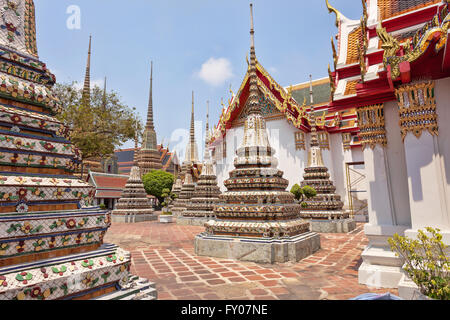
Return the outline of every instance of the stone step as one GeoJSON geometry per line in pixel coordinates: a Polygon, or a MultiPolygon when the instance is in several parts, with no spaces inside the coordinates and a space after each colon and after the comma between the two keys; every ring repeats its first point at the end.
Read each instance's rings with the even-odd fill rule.
{"type": "Polygon", "coordinates": [[[157,300],[157,292],[155,283],[150,282],[146,279],[137,277],[138,276],[133,276],[129,279],[132,284],[131,287],[95,298],[94,300],[157,300]]]}

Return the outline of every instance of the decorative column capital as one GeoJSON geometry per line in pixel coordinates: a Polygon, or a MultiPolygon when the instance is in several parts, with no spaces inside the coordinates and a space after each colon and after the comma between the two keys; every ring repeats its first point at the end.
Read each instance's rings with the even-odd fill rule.
{"type": "Polygon", "coordinates": [[[358,125],[360,129],[359,135],[362,143],[363,150],[368,146],[373,150],[377,144],[383,147],[387,146],[387,141],[385,125],[384,106],[383,104],[378,104],[357,108],[358,120],[358,125]]]}
{"type": "Polygon", "coordinates": [[[435,81],[428,81],[413,84],[403,85],[396,89],[395,93],[398,101],[399,113],[400,120],[399,124],[401,128],[401,134],[403,142],[408,132],[412,132],[419,139],[425,129],[432,135],[438,136],[438,128],[436,108],[435,89],[435,81]]]}

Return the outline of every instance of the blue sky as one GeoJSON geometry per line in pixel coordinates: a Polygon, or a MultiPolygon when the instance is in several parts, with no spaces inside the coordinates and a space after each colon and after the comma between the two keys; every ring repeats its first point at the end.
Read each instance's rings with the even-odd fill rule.
{"type": "MultiPolygon", "coordinates": [[[[148,98],[150,59],[154,61],[154,104],[155,124],[159,142],[165,137],[165,146],[172,136],[171,147],[181,152],[185,141],[176,135],[188,130],[190,122],[191,92],[195,92],[197,139],[201,139],[206,111],[206,100],[210,101],[210,125],[217,123],[221,110],[221,97],[225,101],[230,98],[229,87],[237,91],[246,72],[246,55],[249,50],[250,38],[249,0],[81,0],[35,0],[39,56],[56,76],[58,82],[83,81],[87,54],[89,34],[93,35],[91,82],[102,85],[104,76],[108,77],[108,88],[118,92],[126,104],[137,109],[142,119],[146,118],[148,98]],[[81,12],[80,29],[68,29],[67,21],[71,15],[66,12],[71,5],[79,6],[81,12]]],[[[254,0],[254,10],[256,53],[260,62],[271,74],[280,85],[286,86],[307,81],[310,73],[315,78],[327,77],[327,66],[332,60],[330,37],[336,35],[335,16],[328,13],[324,0],[254,0]]],[[[332,4],[350,19],[360,19],[361,11],[361,0],[331,0],[332,4]]],[[[133,143],[126,143],[123,147],[130,147],[133,143]]]]}

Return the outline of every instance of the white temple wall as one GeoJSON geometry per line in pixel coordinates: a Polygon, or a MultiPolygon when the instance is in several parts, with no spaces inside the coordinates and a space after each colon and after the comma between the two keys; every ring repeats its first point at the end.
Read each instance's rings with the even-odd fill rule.
{"type": "Polygon", "coordinates": [[[385,121],[386,133],[388,144],[386,148],[387,160],[387,164],[389,168],[389,175],[394,196],[392,197],[394,224],[405,226],[411,226],[411,219],[409,201],[407,173],[405,154],[403,143],[401,136],[399,124],[398,105],[396,101],[392,101],[384,104],[385,121]]]}
{"type": "Polygon", "coordinates": [[[433,136],[427,131],[423,131],[419,139],[409,133],[405,139],[405,148],[407,163],[412,226],[411,230],[404,232],[409,236],[413,237],[417,234],[417,230],[427,227],[436,227],[440,229],[445,243],[450,244],[450,189],[449,185],[450,171],[450,128],[446,125],[450,119],[450,93],[448,89],[450,86],[450,78],[435,81],[436,111],[438,116],[439,136],[433,136]]]}
{"type": "MultiPolygon", "coordinates": [[[[437,109],[439,130],[438,143],[438,147],[440,151],[440,159],[442,166],[442,173],[443,171],[442,181],[445,195],[446,207],[446,211],[444,214],[442,224],[442,228],[446,230],[450,230],[450,126],[448,125],[450,122],[450,78],[447,78],[436,81],[436,89],[437,109]]],[[[450,241],[446,243],[450,245],[450,241]]]]}
{"type": "MultiPolygon", "coordinates": [[[[331,178],[333,182],[336,187],[336,193],[341,196],[341,198],[344,203],[344,207],[348,208],[349,204],[348,199],[348,190],[346,172],[346,163],[351,161],[351,150],[344,151],[341,134],[329,134],[330,146],[330,152],[329,150],[330,157],[329,162],[330,160],[331,165],[327,166],[330,170],[331,178]],[[333,170],[331,173],[331,166],[333,170]]],[[[326,162],[325,165],[329,165],[326,162]]]]}
{"type": "Polygon", "coordinates": [[[276,151],[275,157],[279,160],[278,168],[284,172],[284,178],[289,179],[289,185],[288,189],[289,191],[294,184],[300,184],[303,179],[304,169],[307,164],[307,150],[296,150],[295,143],[295,134],[298,130],[284,119],[279,119],[266,122],[270,144],[276,151]]]}

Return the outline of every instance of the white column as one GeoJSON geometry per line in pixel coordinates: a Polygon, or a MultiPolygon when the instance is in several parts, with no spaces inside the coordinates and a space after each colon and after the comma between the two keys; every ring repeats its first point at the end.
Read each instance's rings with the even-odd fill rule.
{"type": "Polygon", "coordinates": [[[449,211],[446,194],[446,174],[443,165],[443,161],[436,136],[433,136],[425,130],[419,140],[413,134],[408,134],[405,139],[405,147],[408,177],[408,182],[412,224],[412,228],[406,231],[405,234],[412,237],[416,235],[418,230],[427,227],[432,227],[441,229],[443,234],[443,241],[450,245],[450,234],[449,211]]]}
{"type": "Polygon", "coordinates": [[[397,225],[395,210],[395,206],[392,198],[395,194],[395,190],[393,190],[389,172],[390,170],[386,149],[377,144],[374,149],[367,147],[364,151],[364,157],[368,195],[368,204],[369,222],[364,227],[365,234],[369,240],[369,244],[362,253],[363,262],[359,269],[358,275],[359,283],[371,286],[378,287],[393,288],[397,287],[402,275],[401,267],[403,263],[390,249],[387,239],[397,233],[401,234],[409,227],[397,225]]]}

